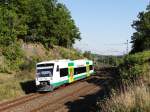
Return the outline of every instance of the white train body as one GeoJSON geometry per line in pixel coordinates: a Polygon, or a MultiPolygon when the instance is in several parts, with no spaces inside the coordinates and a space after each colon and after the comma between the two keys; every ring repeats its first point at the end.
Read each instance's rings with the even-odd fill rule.
{"type": "Polygon", "coordinates": [[[41,62],[36,64],[36,82],[37,90],[40,91],[51,91],[55,88],[67,83],[71,83],[77,80],[82,79],[88,77],[92,74],[94,73],[93,62],[94,61],[83,59],[81,60],[57,60],[47,61],[41,62]]]}

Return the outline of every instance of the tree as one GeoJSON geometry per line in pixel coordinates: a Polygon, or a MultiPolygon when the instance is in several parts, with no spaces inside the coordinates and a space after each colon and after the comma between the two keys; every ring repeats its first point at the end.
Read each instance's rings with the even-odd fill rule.
{"type": "Polygon", "coordinates": [[[85,51],[83,54],[83,56],[89,59],[92,59],[93,57],[91,52],[89,51],[85,51]]]}
{"type": "Polygon", "coordinates": [[[132,45],[132,49],[131,53],[140,52],[146,50],[150,50],[150,5],[148,5],[147,10],[144,12],[140,12],[138,16],[138,20],[137,20],[133,22],[132,26],[136,31],[133,35],[131,39],[132,39],[131,43],[134,45],[132,45]]]}
{"type": "Polygon", "coordinates": [[[15,40],[20,39],[24,40],[26,42],[38,42],[42,43],[45,47],[49,47],[55,45],[59,45],[65,47],[71,47],[74,43],[76,39],[81,39],[79,30],[75,24],[74,20],[73,20],[69,11],[65,5],[57,2],[57,0],[3,0],[0,4],[0,44],[9,44],[14,43],[15,40]],[[7,3],[4,2],[7,1],[7,3]]]}

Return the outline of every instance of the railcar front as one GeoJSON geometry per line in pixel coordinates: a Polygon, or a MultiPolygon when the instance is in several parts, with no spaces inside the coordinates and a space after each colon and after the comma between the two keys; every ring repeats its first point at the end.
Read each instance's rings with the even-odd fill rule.
{"type": "Polygon", "coordinates": [[[51,84],[52,80],[53,82],[53,77],[55,65],[55,63],[47,62],[43,62],[41,63],[37,63],[36,66],[36,83],[37,91],[53,91],[54,88],[53,87],[51,84]]]}

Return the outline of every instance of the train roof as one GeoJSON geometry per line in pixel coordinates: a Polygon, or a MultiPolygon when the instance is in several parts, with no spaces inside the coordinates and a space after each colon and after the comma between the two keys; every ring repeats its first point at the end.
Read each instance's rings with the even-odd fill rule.
{"type": "Polygon", "coordinates": [[[92,60],[84,59],[73,60],[67,59],[63,59],[59,60],[55,60],[45,61],[37,63],[37,65],[40,64],[50,63],[54,63],[67,62],[71,62],[84,61],[90,61],[92,60]]]}

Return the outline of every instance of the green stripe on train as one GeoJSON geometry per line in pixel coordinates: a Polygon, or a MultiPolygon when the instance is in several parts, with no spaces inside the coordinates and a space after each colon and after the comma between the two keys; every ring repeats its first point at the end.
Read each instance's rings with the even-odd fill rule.
{"type": "Polygon", "coordinates": [[[74,66],[74,63],[68,63],[68,66],[74,66]]]}
{"type": "MultiPolygon", "coordinates": [[[[50,84],[54,86],[54,87],[58,87],[64,84],[69,83],[69,80],[68,79],[60,82],[50,84]]],[[[81,79],[86,78],[86,73],[85,73],[80,76],[75,76],[74,79],[77,80],[81,79]]],[[[92,74],[92,73],[91,72],[91,74],[92,74]]]]}
{"type": "Polygon", "coordinates": [[[89,62],[86,62],[86,64],[89,64],[89,62]]]}
{"type": "MultiPolygon", "coordinates": [[[[69,83],[69,80],[68,79],[60,82],[50,84],[54,86],[54,87],[58,87],[64,84],[69,83]]],[[[83,75],[79,76],[78,76],[73,79],[78,80],[86,77],[86,74],[83,75]]]]}
{"type": "Polygon", "coordinates": [[[78,76],[73,79],[77,80],[81,79],[86,78],[86,74],[80,76],[78,76]]]}

